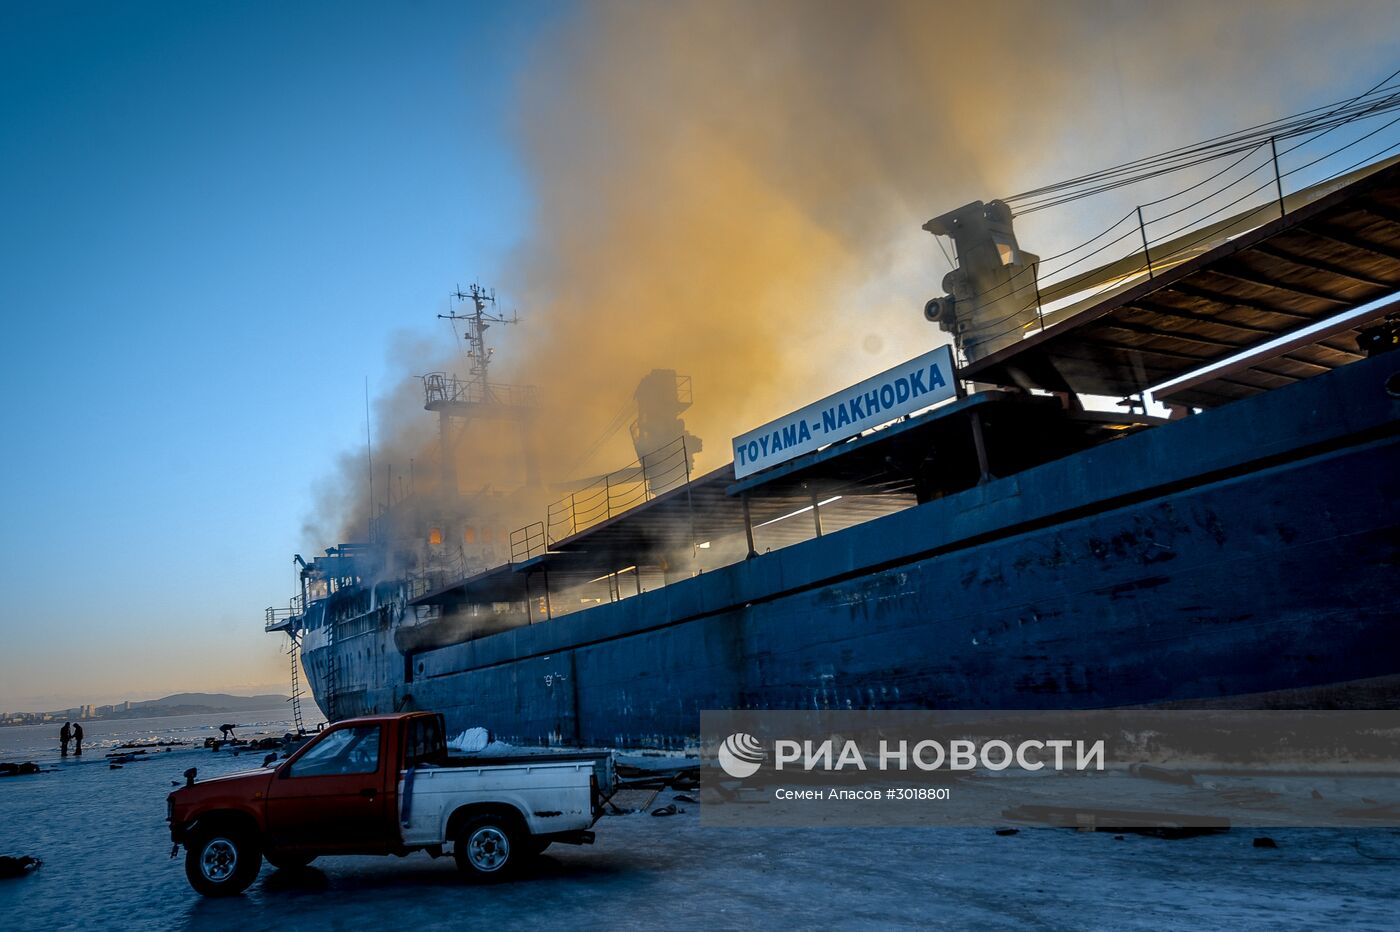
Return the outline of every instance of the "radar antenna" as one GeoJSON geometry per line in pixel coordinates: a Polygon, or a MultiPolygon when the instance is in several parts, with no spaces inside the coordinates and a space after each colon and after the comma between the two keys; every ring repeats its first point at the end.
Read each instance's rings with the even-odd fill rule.
{"type": "Polygon", "coordinates": [[[488,374],[489,366],[494,350],[487,347],[485,337],[486,330],[494,323],[518,324],[518,317],[513,310],[511,317],[486,312],[488,305],[494,307],[498,303],[494,289],[488,290],[473,282],[465,293],[458,287],[450,296],[460,303],[471,300],[473,310],[464,314],[453,311],[445,315],[436,315],[441,319],[467,322],[467,331],[464,337],[468,344],[467,356],[470,361],[470,380],[481,384],[486,396],[490,397],[488,374]]]}

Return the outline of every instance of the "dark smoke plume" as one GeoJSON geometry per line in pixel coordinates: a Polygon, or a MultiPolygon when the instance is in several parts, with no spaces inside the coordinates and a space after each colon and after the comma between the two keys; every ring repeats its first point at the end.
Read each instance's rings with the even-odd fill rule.
{"type": "MultiPolygon", "coordinates": [[[[638,379],[657,366],[693,375],[696,401],[686,424],[706,441],[701,469],[725,463],[732,435],[945,340],[918,312],[948,267],[920,223],[942,211],[1276,116],[1335,96],[1338,68],[1381,49],[1394,32],[1392,4],[1234,3],[857,2],[684,0],[662,3],[587,3],[542,40],[520,75],[516,131],[535,199],[533,233],[494,283],[519,307],[525,322],[498,341],[497,373],[505,380],[539,384],[544,405],[534,433],[548,484],[622,465],[634,457],[624,430],[585,464],[578,462],[629,398],[638,379]]],[[[419,493],[436,460],[434,419],[422,411],[415,380],[380,409],[380,462],[417,463],[419,493]]],[[[462,489],[512,489],[521,482],[516,436],[487,426],[461,440],[462,489]]],[[[1026,247],[1045,255],[1078,232],[1063,219],[1020,231],[1026,247]]],[[[361,509],[345,516],[346,536],[363,527],[363,466],[351,464],[339,499],[361,509]]],[[[510,501],[514,524],[534,520],[546,494],[510,501]]],[[[439,367],[432,360],[414,359],[409,374],[439,367]]],[[[1341,88],[1369,84],[1369,71],[1341,88]]]]}

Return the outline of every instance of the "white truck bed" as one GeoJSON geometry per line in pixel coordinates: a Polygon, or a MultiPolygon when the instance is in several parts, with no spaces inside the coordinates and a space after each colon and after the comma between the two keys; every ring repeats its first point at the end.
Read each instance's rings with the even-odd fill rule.
{"type": "Polygon", "coordinates": [[[476,803],[506,804],[518,810],[533,836],[585,830],[594,823],[594,774],[603,773],[599,784],[603,797],[611,794],[614,780],[610,755],[581,755],[554,757],[546,754],[500,759],[457,760],[446,766],[424,765],[399,773],[400,829],[405,847],[436,845],[449,841],[446,830],[452,814],[462,807],[476,803]]]}

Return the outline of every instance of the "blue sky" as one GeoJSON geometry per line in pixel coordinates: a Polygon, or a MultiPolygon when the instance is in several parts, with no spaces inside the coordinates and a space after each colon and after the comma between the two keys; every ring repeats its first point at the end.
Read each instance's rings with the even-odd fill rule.
{"type": "Polygon", "coordinates": [[[414,4],[412,16],[389,4],[68,4],[9,4],[0,41],[0,246],[7,357],[3,370],[5,519],[0,541],[1,624],[7,656],[0,660],[0,710],[118,699],[139,692],[281,683],[284,670],[277,639],[260,635],[260,608],[292,593],[291,559],[316,481],[363,429],[362,378],[375,394],[400,373],[386,371],[386,344],[397,329],[436,333],[432,316],[454,283],[490,273],[519,235],[528,202],[503,132],[510,82],[526,40],[549,14],[506,5],[414,4]]]}

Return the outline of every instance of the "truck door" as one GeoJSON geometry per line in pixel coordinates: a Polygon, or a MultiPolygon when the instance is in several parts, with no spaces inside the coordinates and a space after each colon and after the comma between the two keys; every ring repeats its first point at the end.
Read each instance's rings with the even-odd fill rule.
{"type": "Polygon", "coordinates": [[[267,806],[268,835],[273,846],[281,848],[306,848],[324,851],[352,849],[383,849],[397,840],[386,819],[387,793],[384,786],[382,763],[388,758],[384,730],[379,724],[350,725],[329,731],[302,754],[282,767],[269,788],[267,806]]]}

